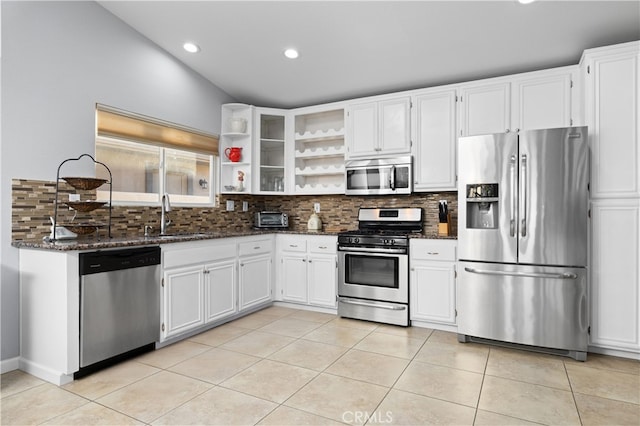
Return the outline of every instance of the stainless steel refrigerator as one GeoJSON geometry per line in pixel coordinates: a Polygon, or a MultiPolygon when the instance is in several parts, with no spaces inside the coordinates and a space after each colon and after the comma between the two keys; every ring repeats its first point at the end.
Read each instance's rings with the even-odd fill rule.
{"type": "Polygon", "coordinates": [[[459,138],[458,191],[459,212],[458,229],[458,338],[462,343],[474,337],[529,346],[533,349],[543,349],[585,360],[588,340],[587,291],[587,244],[589,156],[586,127],[571,127],[459,138]]]}

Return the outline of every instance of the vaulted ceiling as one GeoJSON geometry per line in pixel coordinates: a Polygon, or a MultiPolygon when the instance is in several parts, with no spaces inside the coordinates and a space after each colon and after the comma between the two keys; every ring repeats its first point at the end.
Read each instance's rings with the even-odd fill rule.
{"type": "Polygon", "coordinates": [[[574,64],[578,63],[583,50],[640,39],[640,1],[539,1],[525,6],[515,0],[481,1],[264,1],[98,1],[102,6],[238,100],[255,105],[291,108],[370,95],[574,64]],[[181,46],[186,41],[193,41],[201,47],[200,53],[188,54],[181,46]],[[301,54],[296,60],[284,58],[283,50],[294,46],[301,54]]]}

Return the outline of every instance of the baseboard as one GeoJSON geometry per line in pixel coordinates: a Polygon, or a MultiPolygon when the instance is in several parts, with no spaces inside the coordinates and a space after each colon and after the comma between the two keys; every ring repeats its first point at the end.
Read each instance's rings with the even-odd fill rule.
{"type": "Polygon", "coordinates": [[[448,332],[457,333],[457,325],[452,325],[436,323],[429,322],[417,320],[411,320],[411,326],[416,327],[424,328],[428,328],[436,330],[446,331],[448,332]]]}
{"type": "Polygon", "coordinates": [[[317,312],[337,315],[337,308],[328,308],[310,305],[293,303],[291,302],[278,301],[274,301],[273,304],[275,306],[283,307],[302,310],[312,311],[317,312]]]}
{"type": "Polygon", "coordinates": [[[0,374],[3,374],[7,372],[19,369],[19,362],[20,358],[18,357],[14,357],[16,358],[12,358],[0,361],[0,374]]]}
{"type": "Polygon", "coordinates": [[[59,386],[69,383],[73,381],[73,374],[69,375],[56,371],[50,369],[22,358],[19,358],[19,369],[34,376],[59,386]]]}
{"type": "Polygon", "coordinates": [[[640,353],[636,352],[627,351],[605,348],[597,347],[593,346],[589,346],[588,349],[589,353],[595,353],[599,354],[631,359],[636,360],[640,360],[640,353]]]}

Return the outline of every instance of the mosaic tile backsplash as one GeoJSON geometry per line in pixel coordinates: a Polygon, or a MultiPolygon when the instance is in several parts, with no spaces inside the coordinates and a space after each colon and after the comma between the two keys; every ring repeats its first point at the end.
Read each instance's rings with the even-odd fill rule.
{"type": "MultiPolygon", "coordinates": [[[[399,196],[362,196],[328,195],[274,196],[252,195],[219,195],[219,207],[173,207],[169,215],[172,221],[170,232],[202,232],[239,231],[249,230],[253,225],[254,213],[262,210],[281,211],[289,214],[289,228],[294,231],[305,231],[315,203],[320,203],[321,209],[319,215],[323,223],[323,231],[333,233],[357,228],[358,207],[422,207],[424,212],[424,235],[438,235],[438,200],[447,200],[451,214],[451,236],[457,236],[457,192],[438,193],[421,193],[399,196]],[[235,200],[235,211],[226,211],[226,200],[235,200]],[[242,211],[242,201],[247,201],[250,206],[247,212],[242,211]]],[[[14,179],[12,183],[12,240],[40,239],[49,235],[51,225],[49,217],[54,215],[56,182],[14,179]]],[[[112,237],[143,235],[145,225],[153,226],[157,234],[160,224],[160,206],[124,206],[114,205],[111,210],[112,220],[112,237]]],[[[71,221],[74,213],[61,203],[68,201],[68,194],[79,193],[82,200],[95,200],[95,191],[79,191],[60,181],[59,188],[58,224],[71,221]]],[[[75,220],[83,222],[94,221],[108,223],[108,206],[89,213],[79,213],[75,220]]],[[[99,231],[106,236],[106,227],[99,231]]],[[[94,234],[83,238],[95,238],[94,234]]]]}

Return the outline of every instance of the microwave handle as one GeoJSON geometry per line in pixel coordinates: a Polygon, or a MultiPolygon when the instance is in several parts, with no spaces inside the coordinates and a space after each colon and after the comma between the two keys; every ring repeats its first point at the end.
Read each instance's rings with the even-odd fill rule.
{"type": "Polygon", "coordinates": [[[391,190],[395,190],[395,176],[396,166],[392,165],[390,171],[390,179],[389,177],[390,188],[391,190]]]}

